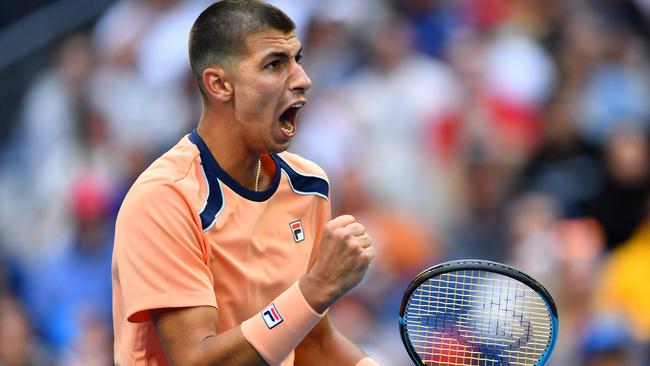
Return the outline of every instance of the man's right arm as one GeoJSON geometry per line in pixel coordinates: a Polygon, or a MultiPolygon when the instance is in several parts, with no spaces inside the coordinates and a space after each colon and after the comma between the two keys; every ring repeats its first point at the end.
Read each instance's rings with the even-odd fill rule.
{"type": "Polygon", "coordinates": [[[188,365],[240,365],[263,366],[268,364],[263,359],[244,337],[240,327],[234,327],[224,332],[218,333],[217,326],[219,321],[217,308],[202,306],[197,307],[166,309],[151,311],[151,317],[170,364],[179,366],[188,365]]]}

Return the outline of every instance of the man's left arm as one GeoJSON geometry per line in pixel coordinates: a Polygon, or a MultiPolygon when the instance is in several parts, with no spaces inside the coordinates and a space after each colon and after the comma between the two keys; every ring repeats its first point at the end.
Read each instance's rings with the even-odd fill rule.
{"type": "Polygon", "coordinates": [[[321,321],[317,324],[298,346],[295,351],[295,365],[300,366],[329,366],[333,365],[350,366],[378,366],[378,364],[367,356],[363,351],[334,328],[328,315],[325,315],[321,321]]]}

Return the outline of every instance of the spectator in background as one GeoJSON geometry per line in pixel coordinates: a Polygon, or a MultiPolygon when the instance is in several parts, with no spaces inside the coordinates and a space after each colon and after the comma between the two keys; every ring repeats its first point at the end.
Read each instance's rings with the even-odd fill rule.
{"type": "Polygon", "coordinates": [[[505,195],[507,187],[507,178],[503,168],[494,157],[487,156],[487,153],[477,151],[471,155],[463,168],[462,185],[464,211],[449,228],[449,241],[446,256],[456,259],[469,258],[479,258],[500,261],[504,260],[504,249],[508,241],[504,220],[504,213],[505,195]]]}
{"type": "Polygon", "coordinates": [[[333,184],[343,183],[347,172],[358,167],[362,159],[363,145],[358,143],[365,137],[363,128],[352,115],[342,94],[338,92],[327,92],[321,94],[305,108],[305,114],[301,116],[300,133],[296,135],[296,140],[291,149],[295,152],[308,156],[328,171],[328,176],[333,184]]]}
{"type": "Polygon", "coordinates": [[[24,300],[25,290],[25,272],[23,267],[17,258],[2,251],[2,244],[0,241],[0,296],[7,295],[13,296],[24,300]]]}
{"type": "Polygon", "coordinates": [[[586,142],[578,133],[576,129],[575,114],[573,108],[574,102],[565,86],[560,86],[545,106],[543,122],[543,137],[540,145],[528,159],[516,177],[510,195],[519,195],[529,192],[538,192],[548,195],[558,203],[562,215],[566,217],[577,217],[582,215],[581,208],[584,203],[595,196],[602,188],[602,173],[598,156],[598,151],[586,142]]]}
{"type": "Polygon", "coordinates": [[[589,70],[580,86],[578,113],[579,131],[591,143],[600,146],[604,145],[608,137],[623,125],[647,131],[650,126],[650,78],[649,65],[644,56],[644,45],[640,40],[647,30],[637,9],[631,6],[631,1],[599,1],[591,4],[579,15],[585,18],[585,31],[592,34],[590,43],[583,42],[582,48],[591,47],[590,60],[584,64],[575,66],[589,70]]]}
{"type": "Polygon", "coordinates": [[[530,193],[519,196],[514,201],[510,202],[507,227],[509,236],[509,246],[505,253],[503,260],[514,265],[519,268],[526,268],[527,273],[541,281],[552,275],[556,265],[557,257],[555,253],[557,244],[557,237],[555,231],[556,226],[561,217],[556,202],[553,198],[542,194],[530,193]]]}
{"type": "MultiPolygon", "coordinates": [[[[94,331],[100,326],[109,338],[111,331],[111,280],[112,224],[114,217],[109,214],[111,192],[106,183],[91,175],[82,178],[74,184],[72,191],[71,209],[75,220],[75,233],[72,243],[62,252],[53,258],[42,258],[36,261],[35,266],[32,270],[27,292],[32,315],[36,328],[59,356],[82,351],[74,348],[78,345],[88,341],[89,329],[94,331]]],[[[112,349],[102,349],[107,360],[112,360],[112,349]]]]}
{"type": "Polygon", "coordinates": [[[650,346],[650,287],[647,282],[650,277],[650,200],[648,195],[643,201],[645,205],[645,216],[643,221],[636,229],[631,237],[616,248],[611,253],[604,261],[599,278],[594,287],[596,291],[595,295],[597,308],[600,312],[617,314],[624,317],[629,323],[637,340],[650,346]]]}
{"type": "Polygon", "coordinates": [[[438,162],[428,154],[428,133],[434,124],[444,122],[447,116],[452,113],[458,102],[457,83],[449,67],[440,62],[413,51],[412,35],[410,27],[402,18],[381,19],[367,34],[368,66],[353,76],[344,87],[344,96],[357,123],[363,132],[364,142],[359,161],[364,185],[372,197],[391,207],[399,207],[410,210],[424,219],[428,218],[442,221],[451,211],[449,199],[447,176],[443,174],[435,174],[438,162]]]}
{"type": "MultiPolygon", "coordinates": [[[[560,364],[572,365],[580,363],[580,355],[585,329],[592,326],[592,318],[594,282],[594,274],[599,271],[604,242],[604,238],[599,224],[592,218],[558,219],[550,228],[547,252],[542,256],[539,251],[528,254],[528,259],[539,258],[539,262],[547,264],[546,269],[538,265],[531,268],[531,274],[547,285],[554,294],[558,307],[562,309],[560,333],[557,348],[555,355],[560,364]],[[541,267],[546,272],[537,272],[541,267]]],[[[519,255],[525,255],[524,251],[520,251],[519,255]]]]}
{"type": "Polygon", "coordinates": [[[11,157],[0,171],[0,199],[4,204],[0,206],[0,229],[4,234],[3,240],[22,256],[27,256],[36,250],[49,251],[59,249],[72,228],[66,212],[67,196],[69,189],[81,166],[93,164],[93,155],[81,142],[82,131],[94,115],[87,100],[94,68],[94,52],[85,34],[75,33],[65,38],[57,49],[54,65],[43,70],[39,70],[39,74],[25,97],[20,124],[9,148],[11,157]],[[42,247],[45,241],[49,247],[42,247]]]}
{"type": "Polygon", "coordinates": [[[2,294],[0,294],[0,365],[5,366],[47,366],[56,364],[47,356],[39,346],[24,308],[22,304],[13,297],[2,294]]]}
{"type": "Polygon", "coordinates": [[[630,333],[629,324],[623,319],[610,316],[591,319],[591,323],[587,325],[580,349],[581,366],[645,366],[642,362],[640,358],[636,357],[636,344],[630,333]]]}
{"type": "Polygon", "coordinates": [[[188,33],[195,15],[206,1],[150,0],[142,1],[122,0],[114,3],[98,22],[93,33],[93,42],[102,55],[90,93],[92,105],[106,117],[106,129],[114,152],[120,160],[120,164],[128,164],[129,156],[135,154],[150,155],[149,161],[176,142],[176,137],[191,130],[189,123],[200,113],[198,108],[193,109],[190,91],[192,76],[185,56],[187,47],[186,40],[178,35],[188,33]]]}
{"type": "MultiPolygon", "coordinates": [[[[309,51],[309,56],[305,60],[305,68],[309,70],[314,84],[313,94],[335,90],[343,83],[357,70],[362,67],[358,35],[354,30],[360,28],[358,24],[360,15],[370,10],[364,1],[354,2],[338,0],[334,1],[322,2],[306,27],[305,42],[305,49],[309,51]]],[[[372,12],[381,13],[385,10],[381,7],[372,8],[372,12]]]]}
{"type": "Polygon", "coordinates": [[[463,19],[459,19],[458,14],[454,13],[455,7],[448,2],[437,0],[408,0],[406,1],[391,1],[397,12],[405,17],[413,27],[414,35],[414,39],[418,49],[427,54],[442,59],[447,49],[450,35],[453,29],[463,19]]]}
{"type": "Polygon", "coordinates": [[[106,320],[91,314],[91,315],[84,317],[80,320],[80,326],[79,335],[71,346],[61,357],[63,365],[72,366],[105,366],[114,365],[112,354],[113,344],[112,328],[106,324],[106,320]]]}
{"type": "Polygon", "coordinates": [[[510,24],[494,30],[494,35],[485,45],[479,93],[476,102],[483,106],[486,118],[482,126],[484,135],[479,135],[478,143],[483,145],[502,162],[517,168],[539,144],[541,135],[541,111],[550,94],[555,81],[555,67],[548,53],[526,30],[523,25],[510,24]]]}
{"type": "Polygon", "coordinates": [[[607,248],[612,249],[628,239],[643,219],[646,207],[645,199],[650,191],[650,150],[648,146],[648,138],[643,131],[619,127],[605,142],[602,165],[605,172],[604,180],[601,190],[593,197],[584,204],[583,211],[585,215],[593,217],[599,221],[605,232],[607,248]]]}

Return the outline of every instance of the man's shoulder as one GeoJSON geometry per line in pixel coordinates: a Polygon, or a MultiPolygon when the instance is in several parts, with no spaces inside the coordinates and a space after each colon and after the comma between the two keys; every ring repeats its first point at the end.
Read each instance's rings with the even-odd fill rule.
{"type": "Polygon", "coordinates": [[[178,182],[188,177],[188,176],[195,164],[200,163],[199,152],[195,145],[190,142],[186,135],[177,144],[151,163],[149,167],[145,169],[135,182],[134,185],[142,185],[178,182]]]}
{"type": "Polygon", "coordinates": [[[160,201],[162,195],[169,195],[173,196],[184,195],[192,195],[199,191],[203,179],[197,172],[200,168],[200,159],[198,149],[191,143],[187,137],[183,137],[177,144],[154,161],[141,174],[136,180],[131,187],[124,201],[159,199],[160,201]]]}
{"type": "Polygon", "coordinates": [[[304,175],[310,175],[320,177],[328,181],[327,173],[316,163],[297,154],[286,151],[278,154],[281,160],[298,173],[304,175]]]}
{"type": "Polygon", "coordinates": [[[297,193],[303,195],[313,195],[321,197],[328,201],[329,197],[329,180],[324,170],[315,163],[296,154],[286,152],[278,154],[280,169],[285,173],[292,190],[297,193]]]}

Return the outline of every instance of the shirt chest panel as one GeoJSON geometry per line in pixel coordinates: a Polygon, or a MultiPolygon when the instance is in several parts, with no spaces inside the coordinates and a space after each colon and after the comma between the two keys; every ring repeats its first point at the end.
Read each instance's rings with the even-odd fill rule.
{"type": "Polygon", "coordinates": [[[320,227],[317,200],[312,196],[301,196],[285,191],[279,191],[269,200],[262,202],[246,201],[232,192],[224,191],[225,205],[213,227],[204,234],[210,248],[210,268],[213,275],[215,291],[220,313],[220,324],[226,329],[239,323],[264,307],[273,299],[302,276],[307,270],[317,236],[316,231],[320,227]]]}

